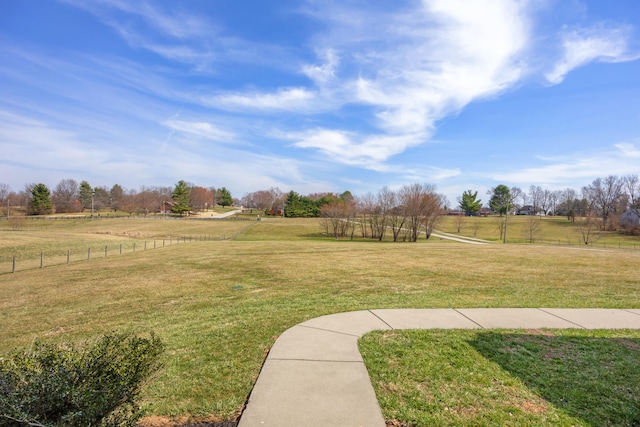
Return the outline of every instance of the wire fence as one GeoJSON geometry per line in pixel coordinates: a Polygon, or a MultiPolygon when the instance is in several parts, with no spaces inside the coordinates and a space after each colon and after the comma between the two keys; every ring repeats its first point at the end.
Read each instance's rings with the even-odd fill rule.
{"type": "Polygon", "coordinates": [[[507,243],[538,244],[560,246],[579,248],[590,249],[617,250],[622,250],[633,251],[640,250],[640,243],[630,242],[614,242],[596,241],[585,244],[583,240],[577,239],[555,239],[557,240],[549,239],[536,239],[532,241],[524,239],[518,240],[513,240],[509,239],[507,243]]]}
{"type": "Polygon", "coordinates": [[[163,239],[131,241],[101,245],[96,244],[81,248],[77,246],[73,249],[41,251],[39,257],[29,256],[22,257],[14,256],[8,262],[4,258],[0,263],[0,275],[53,266],[66,265],[98,258],[105,258],[130,254],[142,251],[154,250],[176,245],[181,245],[198,242],[232,240],[244,232],[246,228],[229,235],[213,236],[208,235],[188,236],[169,236],[163,239]]]}

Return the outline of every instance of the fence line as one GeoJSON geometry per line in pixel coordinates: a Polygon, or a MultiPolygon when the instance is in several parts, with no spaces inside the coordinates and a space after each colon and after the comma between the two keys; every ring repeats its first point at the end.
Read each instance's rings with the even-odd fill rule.
{"type": "MultiPolygon", "coordinates": [[[[61,255],[55,255],[47,257],[45,252],[41,250],[39,258],[28,258],[20,259],[16,256],[12,256],[10,273],[15,273],[19,271],[31,270],[51,266],[68,265],[73,261],[79,262],[84,260],[89,261],[97,256],[95,250],[92,254],[92,249],[98,249],[99,254],[101,247],[94,246],[87,247],[86,251],[75,251],[76,259],[72,259],[72,253],[71,249],[67,249],[65,254],[61,255]],[[27,266],[19,269],[19,263],[27,266]],[[54,259],[47,264],[46,260],[54,259]]],[[[215,237],[207,235],[193,236],[170,236],[165,239],[161,239],[153,240],[153,245],[148,245],[149,241],[143,240],[143,251],[159,249],[169,246],[194,242],[230,240],[241,234],[245,230],[241,230],[229,236],[225,235],[215,237]]],[[[109,247],[116,247],[119,255],[136,252],[138,242],[133,242],[131,249],[128,253],[122,243],[104,246],[104,259],[113,256],[114,251],[110,252],[109,247]]],[[[6,274],[10,271],[0,271],[0,274],[6,274]]]]}
{"type": "MultiPolygon", "coordinates": [[[[597,241],[586,244],[580,239],[567,240],[559,239],[536,239],[531,243],[536,244],[563,246],[590,249],[600,249],[630,251],[640,250],[640,243],[630,242],[622,243],[624,242],[601,242],[597,241]]],[[[522,239],[509,241],[507,243],[531,244],[528,239],[522,239]]]]}
{"type": "MultiPolygon", "coordinates": [[[[91,216],[92,215],[46,216],[16,216],[9,218],[9,220],[16,219],[31,221],[51,221],[74,220],[99,221],[104,220],[115,220],[119,219],[126,220],[161,220],[190,221],[194,220],[211,221],[256,221],[258,218],[248,217],[231,216],[223,217],[207,217],[185,216],[181,217],[177,216],[164,216],[157,214],[151,214],[147,215],[103,215],[101,216],[97,215],[91,216]]],[[[7,216],[0,216],[0,221],[7,220],[7,216]]]]}

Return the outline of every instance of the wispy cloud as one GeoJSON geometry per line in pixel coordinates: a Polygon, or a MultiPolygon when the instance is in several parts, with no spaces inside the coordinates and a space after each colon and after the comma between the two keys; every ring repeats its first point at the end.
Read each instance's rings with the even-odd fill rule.
{"type": "Polygon", "coordinates": [[[549,83],[556,84],[562,82],[568,73],[574,69],[594,61],[601,62],[624,62],[640,58],[640,52],[631,52],[628,44],[633,28],[629,26],[606,27],[601,24],[590,28],[581,28],[563,32],[560,36],[562,44],[563,56],[545,76],[549,83]]]}
{"type": "Polygon", "coordinates": [[[274,92],[237,92],[217,94],[212,96],[204,96],[201,98],[204,104],[210,107],[232,111],[259,111],[267,113],[272,113],[282,111],[287,111],[304,112],[313,108],[313,103],[318,95],[314,92],[303,87],[291,87],[287,88],[281,88],[274,92]]]}
{"type": "Polygon", "coordinates": [[[163,124],[173,131],[177,131],[208,140],[223,142],[231,142],[237,137],[233,132],[223,129],[218,126],[208,122],[196,121],[188,121],[173,119],[171,119],[164,122],[163,124]]]}
{"type": "Polygon", "coordinates": [[[401,134],[397,135],[381,134],[368,134],[362,135],[355,132],[318,128],[299,133],[292,133],[285,136],[289,140],[293,141],[293,145],[298,148],[313,149],[342,164],[363,167],[378,171],[389,170],[383,165],[387,159],[406,150],[407,148],[425,142],[418,134],[401,134]]]}
{"type": "Polygon", "coordinates": [[[518,82],[523,72],[518,56],[526,44],[529,25],[524,12],[524,3],[501,1],[479,4],[448,0],[426,2],[417,5],[415,9],[380,14],[368,13],[368,9],[330,2],[314,4],[313,16],[323,21],[329,28],[326,34],[316,40],[316,50],[325,54],[322,65],[308,64],[303,70],[319,87],[332,82],[332,95],[340,98],[336,109],[355,104],[367,107],[371,123],[377,129],[374,133],[357,135],[337,129],[311,130],[307,136],[296,143],[297,147],[317,150],[337,161],[377,168],[382,162],[412,146],[427,142],[437,120],[457,112],[472,101],[502,92],[518,82]]]}
{"type": "Polygon", "coordinates": [[[213,72],[218,64],[231,60],[248,63],[270,62],[269,56],[278,48],[247,40],[228,34],[223,27],[210,19],[187,10],[188,6],[173,2],[168,6],[147,1],[139,2],[130,2],[118,0],[100,0],[89,2],[78,0],[61,0],[71,5],[89,12],[114,30],[127,44],[136,49],[143,49],[154,53],[169,61],[190,66],[192,72],[207,73],[213,72]]]}
{"type": "Polygon", "coordinates": [[[584,153],[578,152],[553,158],[538,158],[544,165],[535,167],[525,167],[518,170],[501,171],[490,177],[497,181],[505,181],[512,184],[530,185],[530,183],[567,186],[576,181],[582,182],[597,176],[637,174],[638,170],[637,161],[640,156],[640,149],[634,143],[620,143],[601,151],[584,153]]]}

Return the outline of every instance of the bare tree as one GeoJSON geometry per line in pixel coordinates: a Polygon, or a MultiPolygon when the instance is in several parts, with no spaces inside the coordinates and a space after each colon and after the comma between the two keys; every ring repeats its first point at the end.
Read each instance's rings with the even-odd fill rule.
{"type": "Polygon", "coordinates": [[[477,232],[479,231],[480,225],[480,221],[478,217],[476,216],[474,216],[472,220],[472,223],[473,237],[477,237],[477,232]]]}
{"type": "Polygon", "coordinates": [[[213,197],[212,191],[204,187],[199,186],[195,186],[190,188],[189,196],[191,205],[194,211],[203,211],[210,207],[212,203],[213,197]]]}
{"type": "Polygon", "coordinates": [[[520,188],[515,186],[509,189],[510,192],[511,204],[515,209],[519,209],[517,202],[518,199],[526,200],[526,196],[524,191],[520,188]]]}
{"type": "Polygon", "coordinates": [[[393,210],[397,207],[397,193],[385,186],[379,190],[376,197],[378,213],[377,219],[375,223],[375,229],[378,240],[383,240],[389,225],[393,210]]]}
{"type": "Polygon", "coordinates": [[[377,208],[374,195],[370,192],[361,197],[357,197],[356,200],[357,213],[361,220],[360,225],[361,236],[364,238],[370,237],[375,238],[374,229],[374,219],[377,214],[377,208]]]}
{"type": "Polygon", "coordinates": [[[320,209],[321,225],[327,234],[332,234],[337,239],[347,237],[353,238],[355,230],[355,201],[350,201],[346,202],[342,201],[337,201],[325,204],[320,209]]]}
{"type": "Polygon", "coordinates": [[[640,215],[640,181],[637,175],[628,175],[624,177],[624,185],[629,198],[629,209],[632,209],[635,213],[640,215]]]}
{"type": "Polygon", "coordinates": [[[578,225],[580,234],[583,242],[586,245],[592,244],[598,240],[602,237],[601,227],[599,223],[599,219],[593,214],[587,214],[584,219],[580,220],[578,225]]]}
{"type": "Polygon", "coordinates": [[[138,212],[144,214],[145,216],[149,213],[154,212],[159,212],[164,198],[159,188],[157,187],[147,187],[143,186],[137,194],[133,198],[133,211],[129,212],[138,212]]]}
{"type": "Polygon", "coordinates": [[[406,217],[404,213],[404,209],[399,206],[395,206],[390,209],[388,217],[388,222],[392,232],[394,242],[397,242],[405,230],[406,217]]]}
{"type": "Polygon", "coordinates": [[[465,221],[466,218],[464,214],[459,214],[461,215],[456,215],[454,219],[455,225],[456,225],[457,233],[460,234],[462,226],[464,225],[465,221]]]}
{"type": "Polygon", "coordinates": [[[413,242],[417,241],[418,235],[422,222],[422,212],[421,205],[424,192],[423,185],[416,183],[403,186],[398,193],[399,201],[406,219],[406,226],[409,230],[409,240],[413,242]]]}
{"type": "Polygon", "coordinates": [[[561,198],[562,191],[558,190],[554,190],[556,191],[551,191],[549,194],[549,208],[553,215],[556,215],[558,207],[558,204],[561,198]]]}
{"type": "Polygon", "coordinates": [[[530,202],[533,207],[534,214],[537,214],[540,209],[542,209],[541,206],[544,196],[544,192],[540,186],[531,185],[529,191],[529,198],[530,202]]]}
{"type": "Polygon", "coordinates": [[[9,185],[4,183],[0,183],[0,203],[5,201],[6,198],[9,194],[11,190],[9,185]]]}
{"type": "Polygon", "coordinates": [[[406,220],[406,226],[409,231],[409,240],[413,242],[417,241],[419,233],[424,229],[427,240],[432,232],[435,225],[442,214],[444,203],[444,197],[436,192],[435,186],[431,184],[421,184],[415,183],[401,188],[398,194],[399,202],[406,220]]]}
{"type": "Polygon", "coordinates": [[[595,179],[590,185],[583,187],[583,196],[588,200],[590,211],[601,217],[601,227],[606,230],[611,214],[616,213],[616,209],[618,200],[623,194],[622,190],[624,183],[622,179],[614,175],[610,175],[603,179],[599,178],[595,179]]]}
{"type": "Polygon", "coordinates": [[[424,194],[422,203],[423,215],[423,223],[425,230],[426,239],[429,239],[434,229],[441,217],[446,205],[446,199],[443,195],[436,193],[434,185],[424,194]]]}
{"type": "Polygon", "coordinates": [[[131,215],[136,211],[136,200],[138,193],[136,189],[130,189],[125,192],[122,196],[119,203],[120,210],[127,212],[131,215]]]}
{"type": "Polygon", "coordinates": [[[534,243],[538,241],[542,240],[543,237],[541,221],[540,217],[536,215],[531,215],[526,218],[522,232],[523,238],[529,243],[534,243]]]}
{"type": "Polygon", "coordinates": [[[9,196],[11,192],[10,187],[9,185],[4,183],[0,183],[0,207],[3,208],[7,207],[6,208],[5,216],[9,217],[9,213],[10,205],[9,196]]]}

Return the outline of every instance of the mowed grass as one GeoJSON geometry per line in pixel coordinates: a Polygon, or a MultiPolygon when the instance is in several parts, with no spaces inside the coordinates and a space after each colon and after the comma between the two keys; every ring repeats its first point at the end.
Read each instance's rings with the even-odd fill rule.
{"type": "Polygon", "coordinates": [[[145,246],[150,249],[178,243],[199,238],[218,239],[229,238],[249,227],[251,222],[239,221],[215,221],[167,219],[142,219],[124,217],[92,220],[84,218],[68,220],[21,220],[14,229],[12,222],[0,222],[0,274],[12,271],[13,256],[17,258],[17,270],[39,268],[41,255],[44,257],[44,265],[66,264],[68,251],[71,262],[85,260],[89,257],[104,257],[106,248],[107,256],[136,251],[144,250],[145,246]]]}
{"type": "MultiPolygon", "coordinates": [[[[507,243],[529,243],[533,221],[536,225],[535,242],[539,243],[581,246],[585,246],[580,228],[584,218],[576,217],[575,222],[571,222],[564,216],[538,216],[510,215],[507,224],[507,243]]],[[[478,238],[501,243],[499,226],[504,224],[506,218],[495,215],[487,217],[463,217],[443,216],[436,228],[447,233],[458,234],[458,220],[462,221],[459,235],[478,238]]],[[[590,246],[601,248],[616,248],[640,250],[640,237],[622,234],[615,231],[599,231],[595,240],[590,246]]]]}
{"type": "MultiPolygon", "coordinates": [[[[155,236],[200,234],[217,235],[231,232],[226,226],[242,232],[234,241],[203,241],[75,263],[0,275],[0,353],[29,345],[36,336],[53,341],[79,340],[116,329],[143,333],[153,329],[167,344],[164,370],[143,392],[147,414],[174,417],[186,415],[232,420],[238,416],[259,373],[265,355],[278,336],[288,328],[307,319],[331,313],[378,308],[481,307],[617,307],[640,308],[639,251],[598,251],[561,247],[501,244],[477,246],[433,240],[408,243],[337,241],[322,236],[318,220],[271,219],[252,223],[187,221],[167,221],[166,226],[179,228],[163,231],[161,221],[132,221],[125,226],[131,235],[138,232],[155,236]]],[[[94,233],[104,225],[82,223],[59,231],[60,247],[84,237],[104,238],[94,233]]],[[[45,230],[26,230],[21,238],[25,247],[38,247],[45,230]]]]}
{"type": "Polygon", "coordinates": [[[417,331],[379,331],[363,336],[359,344],[385,417],[403,426],[630,426],[640,425],[640,330],[592,331],[570,329],[566,330],[545,330],[453,331],[439,330],[417,331]]]}

